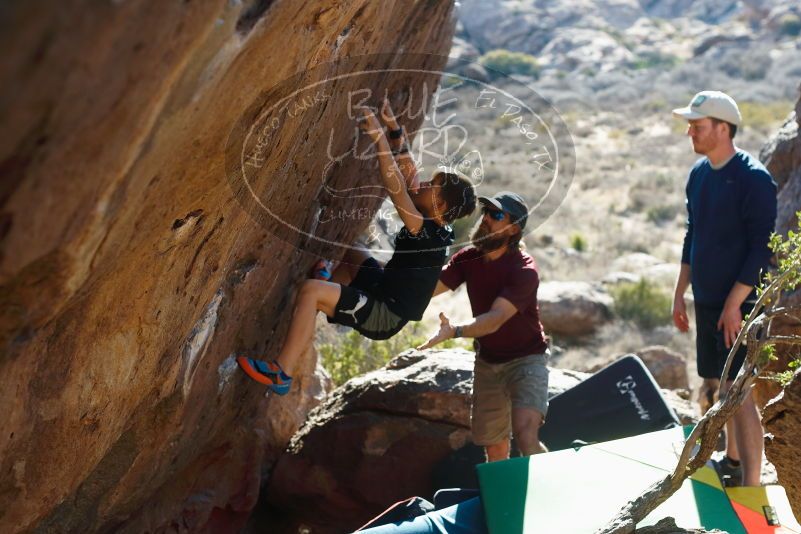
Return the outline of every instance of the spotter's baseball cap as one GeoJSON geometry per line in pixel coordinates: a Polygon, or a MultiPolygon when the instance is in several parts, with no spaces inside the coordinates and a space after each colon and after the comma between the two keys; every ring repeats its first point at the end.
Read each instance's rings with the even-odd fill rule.
{"type": "Polygon", "coordinates": [[[678,118],[682,118],[688,120],[693,120],[707,117],[718,119],[739,126],[742,120],[741,114],[735,101],[728,95],[719,91],[703,91],[696,94],[687,107],[674,109],[672,114],[678,118]]]}
{"type": "Polygon", "coordinates": [[[522,231],[525,227],[529,211],[524,199],[519,195],[515,193],[507,191],[502,191],[492,197],[478,196],[478,201],[484,205],[490,205],[499,210],[508,213],[514,223],[518,224],[522,231]]]}

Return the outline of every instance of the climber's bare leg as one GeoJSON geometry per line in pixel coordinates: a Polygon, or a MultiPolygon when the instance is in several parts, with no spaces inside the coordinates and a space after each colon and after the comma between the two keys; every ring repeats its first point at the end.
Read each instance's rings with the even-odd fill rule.
{"type": "Polygon", "coordinates": [[[298,293],[295,308],[287,336],[280,354],[276,359],[281,367],[289,374],[293,374],[295,364],[309,343],[315,326],[316,315],[318,311],[322,311],[329,317],[334,317],[335,307],[340,297],[341,289],[340,284],[318,280],[306,280],[301,286],[298,293]]]}

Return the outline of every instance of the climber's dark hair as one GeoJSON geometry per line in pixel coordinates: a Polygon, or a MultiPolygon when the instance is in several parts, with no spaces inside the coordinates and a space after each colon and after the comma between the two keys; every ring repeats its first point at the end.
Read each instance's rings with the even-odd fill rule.
{"type": "Polygon", "coordinates": [[[446,212],[442,215],[444,219],[448,224],[458,219],[472,214],[476,206],[476,194],[474,186],[468,177],[461,172],[454,169],[436,171],[433,177],[442,176],[441,195],[447,206],[446,212]]]}

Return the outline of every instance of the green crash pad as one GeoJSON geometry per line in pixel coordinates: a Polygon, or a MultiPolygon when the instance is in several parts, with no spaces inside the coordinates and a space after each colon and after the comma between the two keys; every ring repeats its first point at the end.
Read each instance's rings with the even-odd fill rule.
{"type": "MultiPolygon", "coordinates": [[[[489,529],[492,534],[537,533],[591,533],[604,525],[629,501],[673,471],[690,428],[676,427],[638,436],[539,455],[479,465],[477,469],[482,499],[489,529]]],[[[752,528],[746,529],[715,472],[710,466],[705,466],[688,479],[676,493],[641,522],[638,526],[650,525],[665,517],[674,517],[678,525],[687,528],[715,528],[734,534],[758,531],[752,528]]],[[[782,519],[783,527],[768,527],[757,532],[800,532],[792,526],[797,524],[791,514],[788,518],[785,511],[782,519]]],[[[751,509],[759,507],[753,502],[760,497],[752,497],[751,509]]],[[[774,493],[771,498],[780,502],[781,497],[774,493]]],[[[764,500],[769,498],[768,492],[764,492],[764,500]]]]}

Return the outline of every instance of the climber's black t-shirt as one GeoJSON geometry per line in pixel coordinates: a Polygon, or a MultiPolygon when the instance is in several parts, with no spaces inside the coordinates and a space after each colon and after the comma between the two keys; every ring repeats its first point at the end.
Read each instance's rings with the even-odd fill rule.
{"type": "Polygon", "coordinates": [[[383,276],[378,287],[379,297],[386,302],[388,308],[394,313],[408,320],[420,320],[431,299],[442,269],[447,257],[447,248],[453,243],[454,235],[450,225],[440,226],[432,220],[426,220],[417,235],[411,234],[404,225],[395,238],[395,252],[385,267],[383,276]]]}

